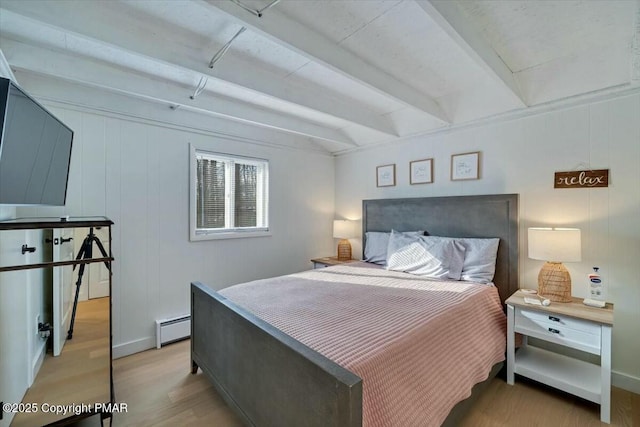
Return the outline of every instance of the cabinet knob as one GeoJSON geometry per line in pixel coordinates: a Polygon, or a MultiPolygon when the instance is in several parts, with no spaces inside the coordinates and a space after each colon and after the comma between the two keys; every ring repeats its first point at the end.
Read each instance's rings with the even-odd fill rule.
{"type": "Polygon", "coordinates": [[[560,334],[560,331],[556,329],[552,328],[548,328],[549,332],[556,334],[560,334]]]}
{"type": "Polygon", "coordinates": [[[34,247],[28,247],[27,244],[23,244],[22,247],[22,254],[28,253],[32,253],[36,251],[36,248],[34,247]]]}
{"type": "Polygon", "coordinates": [[[548,316],[549,320],[556,322],[560,322],[560,319],[557,317],[552,316],[548,316]]]}
{"type": "Polygon", "coordinates": [[[54,245],[63,244],[69,242],[73,240],[73,238],[60,238],[60,239],[56,237],[53,240],[49,238],[45,239],[45,242],[48,243],[53,243],[54,245]]]}

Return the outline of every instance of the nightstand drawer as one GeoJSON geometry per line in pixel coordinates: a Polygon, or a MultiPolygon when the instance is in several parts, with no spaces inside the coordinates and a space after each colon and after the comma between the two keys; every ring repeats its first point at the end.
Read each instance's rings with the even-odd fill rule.
{"type": "Polygon", "coordinates": [[[600,325],[596,323],[575,318],[568,316],[560,315],[552,313],[548,313],[532,310],[519,309],[517,313],[519,316],[526,317],[535,322],[546,322],[569,328],[591,334],[600,334],[600,325]]]}
{"type": "Polygon", "coordinates": [[[600,354],[601,338],[599,326],[596,333],[589,333],[571,328],[558,322],[551,321],[546,317],[542,320],[538,318],[534,319],[528,316],[531,312],[517,310],[515,318],[515,331],[526,335],[531,336],[594,354],[600,354]]]}

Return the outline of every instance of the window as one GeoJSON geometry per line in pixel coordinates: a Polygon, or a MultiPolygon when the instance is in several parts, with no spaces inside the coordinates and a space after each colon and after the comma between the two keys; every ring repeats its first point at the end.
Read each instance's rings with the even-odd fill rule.
{"type": "Polygon", "coordinates": [[[268,160],[213,153],[191,148],[191,240],[259,236],[268,235],[268,160]]]}

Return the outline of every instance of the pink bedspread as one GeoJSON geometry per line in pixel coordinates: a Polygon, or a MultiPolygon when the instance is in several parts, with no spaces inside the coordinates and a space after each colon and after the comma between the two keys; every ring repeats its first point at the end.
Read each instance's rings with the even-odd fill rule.
{"type": "Polygon", "coordinates": [[[430,281],[405,273],[391,272],[368,263],[354,263],[243,284],[224,289],[220,293],[291,336],[363,378],[363,426],[440,426],[454,405],[469,396],[473,385],[486,379],[493,365],[504,360],[505,348],[506,320],[496,287],[465,282],[430,281]]]}

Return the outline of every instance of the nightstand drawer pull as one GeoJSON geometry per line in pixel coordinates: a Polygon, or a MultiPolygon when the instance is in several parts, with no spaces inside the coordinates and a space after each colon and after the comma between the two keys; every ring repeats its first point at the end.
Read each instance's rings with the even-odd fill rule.
{"type": "Polygon", "coordinates": [[[552,328],[548,328],[549,332],[551,332],[555,334],[560,334],[560,331],[556,329],[552,328]]]}
{"type": "MultiPolygon", "coordinates": [[[[516,314],[516,323],[524,321],[527,319],[536,323],[541,322],[565,327],[588,334],[598,335],[598,341],[600,340],[599,335],[600,335],[601,325],[594,322],[581,319],[574,318],[556,313],[545,313],[535,310],[519,309],[516,314]]],[[[547,326],[543,327],[546,331],[547,326]]]]}

